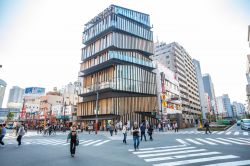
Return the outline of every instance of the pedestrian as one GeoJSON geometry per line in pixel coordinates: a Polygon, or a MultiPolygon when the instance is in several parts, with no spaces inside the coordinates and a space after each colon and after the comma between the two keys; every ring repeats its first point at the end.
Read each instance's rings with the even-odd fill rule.
{"type": "Polygon", "coordinates": [[[209,123],[207,120],[204,125],[205,129],[206,127],[205,133],[208,134],[207,132],[208,130],[211,135],[211,133],[209,123]]]}
{"type": "Polygon", "coordinates": [[[119,123],[116,123],[114,127],[115,134],[116,136],[118,131],[119,125],[119,123]]]}
{"type": "Polygon", "coordinates": [[[6,124],[1,124],[1,129],[0,127],[1,132],[0,137],[0,144],[3,146],[1,147],[5,147],[5,145],[3,141],[4,136],[5,138],[6,132],[6,127],[5,129],[6,124]]]}
{"type": "Polygon", "coordinates": [[[150,125],[149,124],[148,133],[150,137],[150,141],[153,141],[152,135],[153,133],[153,127],[154,126],[150,125]]]}
{"type": "Polygon", "coordinates": [[[123,143],[127,144],[126,138],[127,136],[127,123],[125,123],[122,130],[124,138],[123,139],[123,143]]]}
{"type": "Polygon", "coordinates": [[[70,149],[71,157],[74,157],[76,149],[76,145],[77,146],[79,145],[79,141],[78,136],[76,131],[76,127],[74,126],[68,135],[67,139],[67,143],[70,138],[70,149]]]}
{"type": "Polygon", "coordinates": [[[21,140],[23,136],[24,134],[25,136],[25,132],[23,124],[22,123],[19,127],[18,133],[17,134],[17,138],[18,146],[16,147],[20,147],[21,145],[21,140]]]}
{"type": "Polygon", "coordinates": [[[178,132],[178,126],[177,122],[174,122],[173,126],[175,130],[175,132],[178,132]]]}
{"type": "Polygon", "coordinates": [[[146,126],[144,122],[143,122],[140,127],[141,135],[141,142],[143,138],[144,135],[144,140],[147,141],[146,138],[145,132],[146,128],[146,126]]]}
{"type": "Polygon", "coordinates": [[[114,126],[111,122],[109,127],[110,135],[113,136],[114,126]]]}
{"type": "Polygon", "coordinates": [[[88,123],[88,127],[89,135],[90,133],[93,129],[93,126],[91,122],[88,123]]]}
{"type": "Polygon", "coordinates": [[[135,152],[137,148],[138,151],[139,149],[139,137],[140,129],[137,123],[138,122],[134,122],[134,124],[131,130],[133,137],[134,147],[135,152]]]}

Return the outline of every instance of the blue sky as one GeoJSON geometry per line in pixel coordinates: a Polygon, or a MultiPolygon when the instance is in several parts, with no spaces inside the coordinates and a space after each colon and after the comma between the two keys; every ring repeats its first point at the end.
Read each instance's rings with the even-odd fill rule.
{"type": "Polygon", "coordinates": [[[179,0],[158,0],[152,1],[140,0],[107,0],[103,1],[99,0],[84,1],[80,0],[37,0],[33,1],[29,0],[0,0],[0,63],[3,67],[0,71],[0,78],[6,81],[8,85],[5,97],[5,107],[9,90],[12,86],[17,85],[23,88],[31,86],[38,86],[45,87],[47,91],[51,90],[56,86],[60,88],[64,85],[77,79],[77,74],[80,68],[81,49],[83,46],[81,41],[84,24],[111,4],[115,4],[143,12],[149,14],[151,22],[154,26],[153,30],[155,39],[169,43],[175,41],[182,45],[192,57],[200,61],[201,65],[202,73],[210,73],[215,87],[215,92],[216,96],[228,93],[232,101],[239,101],[244,103],[246,99],[245,87],[246,83],[245,73],[246,71],[246,55],[250,53],[247,40],[247,26],[250,25],[250,1],[246,0],[179,0]]]}

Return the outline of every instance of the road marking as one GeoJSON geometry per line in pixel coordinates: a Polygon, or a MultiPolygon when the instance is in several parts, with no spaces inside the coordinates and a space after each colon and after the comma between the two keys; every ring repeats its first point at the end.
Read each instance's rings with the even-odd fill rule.
{"type": "Polygon", "coordinates": [[[91,142],[84,145],[82,146],[87,146],[101,141],[102,140],[97,140],[92,142],[91,142]]]}
{"type": "Polygon", "coordinates": [[[183,154],[187,153],[200,152],[208,151],[205,149],[197,149],[193,150],[188,150],[173,152],[160,153],[152,154],[147,154],[139,155],[137,156],[141,158],[148,157],[163,156],[175,154],[183,154]]]}
{"type": "Polygon", "coordinates": [[[243,161],[239,161],[227,162],[214,164],[204,165],[205,166],[233,166],[231,165],[235,166],[250,165],[250,160],[241,160],[243,161]]]}
{"type": "Polygon", "coordinates": [[[106,140],[104,141],[96,144],[93,146],[99,146],[110,141],[111,140],[106,140]]]}
{"type": "Polygon", "coordinates": [[[241,145],[244,145],[244,143],[237,142],[230,140],[229,140],[222,138],[218,138],[218,139],[228,142],[241,145]]]}
{"type": "Polygon", "coordinates": [[[248,132],[243,132],[243,135],[248,135],[248,132]]]}
{"type": "Polygon", "coordinates": [[[232,126],[228,129],[226,130],[229,131],[235,126],[237,125],[234,125],[232,126]]]}
{"type": "Polygon", "coordinates": [[[225,132],[223,131],[221,131],[216,134],[221,134],[225,132]]]}
{"type": "Polygon", "coordinates": [[[250,139],[244,138],[238,138],[242,140],[250,141],[250,139]]]}
{"type": "MultiPolygon", "coordinates": [[[[148,150],[162,149],[172,148],[181,147],[187,147],[184,145],[177,145],[175,146],[167,146],[161,147],[149,148],[145,148],[139,149],[139,151],[148,150]]],[[[127,151],[134,151],[134,149],[130,149],[127,151]]]]}
{"type": "Polygon", "coordinates": [[[85,143],[87,143],[92,141],[94,140],[85,140],[87,141],[83,141],[79,143],[81,145],[85,143]]]}
{"type": "Polygon", "coordinates": [[[232,138],[228,138],[228,139],[238,141],[249,144],[250,146],[250,141],[247,141],[239,139],[232,138]]]}
{"type": "Polygon", "coordinates": [[[239,135],[239,132],[235,132],[234,135],[239,135]]]}
{"type": "Polygon", "coordinates": [[[207,139],[211,141],[212,141],[226,145],[232,145],[229,143],[218,140],[210,138],[205,138],[207,139]]]}
{"type": "Polygon", "coordinates": [[[172,166],[181,165],[188,164],[197,163],[211,161],[218,160],[231,159],[235,158],[239,158],[238,156],[230,155],[223,155],[225,156],[220,156],[205,158],[194,159],[179,161],[172,162],[166,163],[154,164],[154,166],[172,166]]]}
{"type": "Polygon", "coordinates": [[[193,149],[196,147],[182,147],[180,148],[175,148],[169,149],[157,150],[145,151],[133,152],[133,154],[142,154],[153,153],[166,152],[173,151],[184,150],[189,149],[193,149]]]}
{"type": "Polygon", "coordinates": [[[218,133],[218,131],[212,131],[213,134],[218,133]]]}
{"type": "Polygon", "coordinates": [[[190,144],[180,139],[176,139],[177,141],[185,145],[190,145],[190,144]]]}
{"type": "Polygon", "coordinates": [[[195,144],[199,145],[203,145],[203,144],[197,141],[190,139],[185,139],[195,144]]]}
{"type": "Polygon", "coordinates": [[[226,135],[232,134],[231,133],[231,132],[227,132],[226,135]]]}
{"type": "Polygon", "coordinates": [[[165,160],[178,159],[190,157],[202,156],[211,155],[218,154],[222,154],[219,152],[203,152],[205,153],[200,153],[190,154],[182,155],[167,157],[159,157],[157,158],[143,159],[147,162],[160,161],[165,160]]]}
{"type": "Polygon", "coordinates": [[[217,144],[206,140],[199,138],[195,138],[198,140],[205,143],[212,145],[217,145],[217,144]]]}

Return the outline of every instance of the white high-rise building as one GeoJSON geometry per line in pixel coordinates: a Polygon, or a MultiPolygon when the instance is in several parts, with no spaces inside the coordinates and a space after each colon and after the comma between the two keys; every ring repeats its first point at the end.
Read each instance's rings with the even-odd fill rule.
{"type": "Polygon", "coordinates": [[[161,42],[162,43],[157,42],[156,44],[155,42],[155,53],[151,57],[153,60],[161,62],[164,65],[171,70],[175,72],[177,80],[178,80],[179,84],[180,95],[182,102],[182,114],[183,120],[192,124],[194,120],[197,122],[201,113],[201,109],[198,88],[198,84],[194,65],[190,56],[184,48],[176,42],[175,42],[168,44],[161,42]]]}
{"type": "Polygon", "coordinates": [[[0,108],[2,108],[3,99],[4,99],[5,90],[7,85],[5,81],[1,79],[0,80],[0,108]]]}
{"type": "Polygon", "coordinates": [[[205,94],[203,81],[202,76],[200,64],[201,63],[197,60],[193,59],[194,67],[195,65],[196,76],[198,83],[199,96],[200,100],[202,115],[203,119],[206,119],[206,107],[205,94]]]}
{"type": "Polygon", "coordinates": [[[235,114],[236,117],[240,119],[242,117],[245,115],[245,106],[241,103],[235,102],[234,100],[233,105],[233,110],[235,114]]]}
{"type": "Polygon", "coordinates": [[[17,86],[13,86],[10,90],[9,92],[9,96],[7,106],[7,108],[20,108],[18,109],[22,108],[23,101],[24,89],[21,88],[17,86]]]}

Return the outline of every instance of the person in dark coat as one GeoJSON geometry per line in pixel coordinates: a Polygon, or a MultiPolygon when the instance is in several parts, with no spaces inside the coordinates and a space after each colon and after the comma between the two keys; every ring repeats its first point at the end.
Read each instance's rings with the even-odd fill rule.
{"type": "Polygon", "coordinates": [[[209,123],[207,120],[204,125],[204,126],[206,129],[205,133],[208,134],[207,132],[209,131],[210,135],[211,133],[209,123]]]}
{"type": "Polygon", "coordinates": [[[153,133],[153,126],[151,124],[148,129],[148,133],[150,137],[150,141],[153,141],[152,135],[153,133]]]}
{"type": "Polygon", "coordinates": [[[73,130],[68,134],[67,141],[67,143],[70,138],[70,152],[72,157],[74,157],[76,149],[76,146],[78,146],[79,142],[78,136],[76,131],[76,127],[75,126],[71,129],[73,130]]]}

